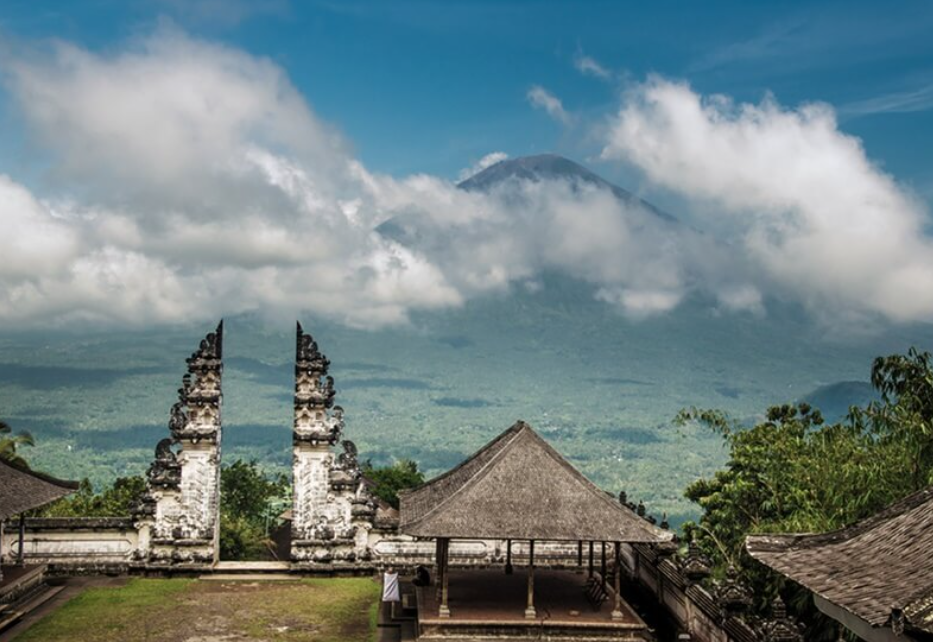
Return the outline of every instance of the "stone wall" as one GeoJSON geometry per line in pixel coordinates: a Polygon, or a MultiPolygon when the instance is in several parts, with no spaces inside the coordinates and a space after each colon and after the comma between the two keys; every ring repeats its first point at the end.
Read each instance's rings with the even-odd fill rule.
{"type": "Polygon", "coordinates": [[[745,615],[752,599],[750,591],[739,582],[736,575],[730,571],[723,580],[716,582],[709,580],[709,563],[702,556],[696,546],[691,543],[685,555],[678,554],[675,547],[652,546],[639,544],[623,546],[622,563],[629,580],[654,596],[683,631],[689,632],[694,642],[756,642],[760,640],[803,640],[798,623],[787,616],[783,603],[778,599],[773,606],[774,610],[770,618],[763,619],[745,615]]]}
{"type": "MultiPolygon", "coordinates": [[[[48,563],[53,569],[70,573],[124,572],[129,569],[139,545],[139,534],[132,520],[128,518],[34,518],[26,520],[24,543],[24,556],[27,564],[48,563]]],[[[5,560],[16,559],[19,551],[18,533],[8,533],[4,540],[3,556],[5,560]]]]}

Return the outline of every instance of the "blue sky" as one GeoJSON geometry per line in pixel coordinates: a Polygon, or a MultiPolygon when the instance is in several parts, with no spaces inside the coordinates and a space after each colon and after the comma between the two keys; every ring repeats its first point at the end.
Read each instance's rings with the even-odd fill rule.
{"type": "Polygon", "coordinates": [[[0,321],[27,327],[34,323],[153,324],[192,321],[192,296],[200,319],[260,310],[287,316],[314,309],[355,327],[405,324],[411,312],[455,308],[480,295],[539,285],[540,274],[557,269],[590,284],[596,297],[636,320],[670,312],[690,297],[706,298],[717,313],[766,314],[769,300],[792,301],[826,324],[864,327],[933,321],[933,37],[933,5],[929,2],[588,2],[394,1],[100,0],[83,2],[6,0],[0,7],[0,209],[7,234],[0,238],[0,321]],[[547,152],[564,153],[688,223],[672,231],[604,194],[569,189],[560,181],[514,187],[519,193],[466,194],[453,183],[464,171],[495,159],[547,152]],[[407,222],[420,246],[372,232],[389,219],[407,222]]]}
{"type": "MultiPolygon", "coordinates": [[[[739,100],[757,101],[769,91],[784,105],[823,100],[838,108],[843,130],[863,139],[870,158],[929,198],[933,192],[933,157],[928,152],[933,135],[933,7],[929,2],[623,2],[361,1],[248,3],[244,0],[40,2],[9,0],[0,7],[3,38],[28,39],[62,38],[102,52],[169,20],[195,35],[228,43],[280,64],[320,116],[339,127],[354,145],[357,155],[373,169],[399,175],[420,171],[451,176],[492,150],[501,150],[515,156],[553,149],[584,160],[599,150],[588,137],[587,126],[617,107],[619,91],[651,72],[689,81],[702,94],[725,93],[739,100]],[[569,128],[530,108],[525,95],[534,84],[548,89],[580,118],[569,128]],[[580,74],[573,62],[582,55],[590,56],[613,75],[605,80],[580,74]]],[[[610,175],[621,171],[611,167],[602,170],[610,175]]]]}

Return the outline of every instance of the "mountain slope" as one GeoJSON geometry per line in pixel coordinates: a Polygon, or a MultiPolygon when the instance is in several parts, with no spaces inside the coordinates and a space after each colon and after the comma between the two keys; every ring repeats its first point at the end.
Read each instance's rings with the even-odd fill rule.
{"type": "Polygon", "coordinates": [[[674,217],[660,210],[626,190],[608,181],[581,165],[557,154],[542,154],[503,160],[494,164],[458,184],[459,188],[468,191],[487,192],[509,181],[527,181],[538,182],[546,180],[565,180],[575,183],[588,184],[611,191],[618,199],[629,205],[638,205],[669,221],[675,221],[674,217]]]}

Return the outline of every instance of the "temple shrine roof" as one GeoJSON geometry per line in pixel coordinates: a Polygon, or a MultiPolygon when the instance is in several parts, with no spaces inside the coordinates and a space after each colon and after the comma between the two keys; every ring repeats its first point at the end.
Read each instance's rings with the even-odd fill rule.
{"type": "Polygon", "coordinates": [[[846,528],[823,534],[758,535],[747,537],[746,546],[752,557],[800,584],[819,596],[865,621],[873,627],[899,626],[898,619],[903,618],[908,626],[933,633],[933,486],[901,500],[873,516],[846,528]]]}
{"type": "Polygon", "coordinates": [[[0,521],[31,509],[41,507],[73,492],[80,486],[78,482],[60,480],[45,474],[12,465],[0,458],[0,521]]]}
{"type": "Polygon", "coordinates": [[[558,541],[660,542],[672,539],[673,533],[654,526],[592,483],[568,462],[527,424],[519,421],[458,466],[415,489],[400,493],[400,530],[409,535],[425,537],[526,539],[558,541]]]}

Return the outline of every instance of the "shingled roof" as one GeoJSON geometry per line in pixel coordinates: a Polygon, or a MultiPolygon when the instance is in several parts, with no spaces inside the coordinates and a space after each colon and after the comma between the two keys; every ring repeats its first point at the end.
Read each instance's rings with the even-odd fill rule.
{"type": "Polygon", "coordinates": [[[79,486],[78,482],[65,481],[37,472],[14,466],[0,459],[0,521],[29,510],[48,504],[75,491],[79,486]]]}
{"type": "Polygon", "coordinates": [[[933,634],[933,492],[932,487],[912,495],[869,518],[843,529],[820,535],[763,535],[747,537],[746,549],[756,559],[805,587],[814,593],[875,627],[891,626],[892,609],[901,610],[909,626],[933,634]]]}
{"type": "Polygon", "coordinates": [[[670,540],[673,533],[655,527],[594,485],[549,445],[526,423],[519,421],[457,467],[413,490],[400,493],[400,530],[412,536],[455,538],[503,538],[560,541],[660,542],[670,540]]]}

